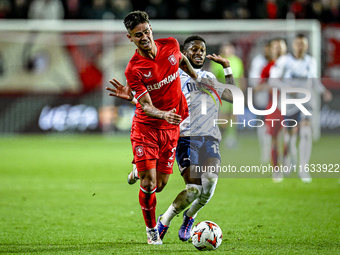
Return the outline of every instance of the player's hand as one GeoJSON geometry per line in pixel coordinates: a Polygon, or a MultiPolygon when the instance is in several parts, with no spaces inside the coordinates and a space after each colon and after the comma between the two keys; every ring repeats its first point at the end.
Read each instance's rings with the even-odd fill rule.
{"type": "Polygon", "coordinates": [[[324,93],[323,94],[323,100],[326,102],[330,102],[333,98],[333,97],[332,93],[328,90],[326,89],[324,93]]]}
{"type": "Polygon", "coordinates": [[[116,96],[116,97],[130,101],[133,99],[133,94],[132,96],[131,90],[128,84],[127,83],[124,87],[117,79],[113,78],[113,79],[109,81],[114,87],[114,88],[105,87],[107,88],[105,89],[109,91],[112,92],[107,94],[110,96],[116,96]]]}
{"type": "Polygon", "coordinates": [[[175,113],[176,111],[176,109],[175,109],[168,111],[164,113],[164,119],[169,123],[175,125],[179,125],[182,120],[181,116],[175,113]]]}
{"type": "Polygon", "coordinates": [[[226,68],[230,66],[230,63],[228,59],[226,59],[219,55],[217,55],[215,53],[211,54],[210,54],[205,57],[213,61],[222,65],[224,69],[225,68],[226,68]]]}

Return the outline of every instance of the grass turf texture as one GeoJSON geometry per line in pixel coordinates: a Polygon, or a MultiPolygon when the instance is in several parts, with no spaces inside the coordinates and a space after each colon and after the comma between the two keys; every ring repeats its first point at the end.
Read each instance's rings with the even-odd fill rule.
{"type": "MultiPolygon", "coordinates": [[[[183,243],[178,238],[178,230],[183,216],[175,217],[164,240],[164,245],[158,246],[147,245],[144,225],[138,199],[139,184],[129,186],[125,180],[131,168],[131,147],[128,137],[80,136],[18,136],[0,138],[0,253],[28,254],[32,253],[47,254],[170,254],[193,254],[200,253],[189,243],[183,243]]],[[[305,184],[296,178],[285,179],[282,183],[274,184],[270,178],[220,178],[214,197],[199,214],[196,221],[211,220],[217,223],[222,229],[224,238],[221,246],[213,254],[340,254],[340,185],[337,178],[313,179],[312,184],[305,184]]],[[[258,145],[255,136],[240,136],[238,149],[232,151],[222,150],[222,164],[245,165],[259,165],[258,145]]],[[[339,163],[339,136],[323,136],[321,140],[313,145],[312,163],[339,163]]],[[[180,190],[185,187],[176,166],[167,186],[163,192],[157,195],[157,215],[164,212],[180,190]]]]}

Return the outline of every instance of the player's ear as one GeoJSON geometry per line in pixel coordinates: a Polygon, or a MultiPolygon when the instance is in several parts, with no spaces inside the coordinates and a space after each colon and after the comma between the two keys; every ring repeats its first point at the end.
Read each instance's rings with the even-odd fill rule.
{"type": "Polygon", "coordinates": [[[130,41],[131,43],[132,41],[132,39],[130,34],[128,32],[127,37],[130,41]]]}
{"type": "Polygon", "coordinates": [[[184,50],[182,50],[182,54],[185,56],[187,56],[187,52],[184,50]]]}

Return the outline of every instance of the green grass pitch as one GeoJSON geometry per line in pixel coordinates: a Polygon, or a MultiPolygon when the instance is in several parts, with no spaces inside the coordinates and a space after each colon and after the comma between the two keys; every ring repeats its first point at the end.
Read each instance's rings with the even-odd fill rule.
{"type": "MultiPolygon", "coordinates": [[[[138,200],[139,184],[128,186],[126,178],[131,169],[131,145],[128,137],[72,135],[69,136],[24,136],[4,137],[0,138],[0,253],[7,254],[201,254],[189,242],[183,243],[178,238],[178,229],[182,220],[181,215],[173,220],[163,245],[153,246],[146,244],[145,228],[138,200]]],[[[207,206],[201,210],[195,222],[211,219],[221,227],[224,236],[222,246],[212,254],[340,254],[340,184],[338,178],[314,178],[312,184],[305,184],[296,178],[287,178],[282,183],[274,184],[268,175],[260,175],[259,178],[220,178],[214,196],[207,206]]],[[[222,149],[222,164],[243,165],[259,165],[259,152],[256,137],[240,135],[239,145],[236,150],[222,149]]],[[[339,136],[325,135],[314,145],[311,163],[325,163],[340,164],[339,136]]],[[[162,193],[157,194],[157,215],[164,212],[175,197],[185,186],[176,166],[167,186],[162,193]]]]}

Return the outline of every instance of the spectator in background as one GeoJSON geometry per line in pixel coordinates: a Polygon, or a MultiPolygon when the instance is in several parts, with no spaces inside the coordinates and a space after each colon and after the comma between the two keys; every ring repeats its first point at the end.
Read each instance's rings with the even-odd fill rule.
{"type": "Polygon", "coordinates": [[[10,16],[11,10],[11,6],[9,0],[0,0],[0,19],[3,18],[3,19],[5,18],[9,18],[10,16]]]}
{"type": "Polygon", "coordinates": [[[220,9],[220,5],[218,1],[219,0],[202,0],[200,4],[200,10],[202,17],[204,17],[206,19],[219,19],[221,18],[220,9]]]}
{"type": "Polygon", "coordinates": [[[329,0],[327,1],[323,0],[322,3],[322,7],[323,11],[322,14],[321,21],[330,23],[335,22],[339,22],[340,20],[339,11],[340,13],[339,6],[339,1],[337,0],[329,0]]]}
{"type": "Polygon", "coordinates": [[[81,16],[85,19],[113,19],[114,17],[114,15],[108,7],[107,4],[107,0],[92,0],[92,1],[84,6],[81,16]]]}
{"type": "MultiPolygon", "coordinates": [[[[233,77],[234,75],[236,85],[243,91],[245,90],[245,82],[243,78],[244,76],[244,66],[242,61],[240,57],[236,56],[236,52],[235,45],[230,42],[222,44],[219,50],[219,54],[224,58],[228,59],[231,67],[233,71],[233,77]]],[[[232,148],[237,145],[237,126],[234,125],[227,128],[227,130],[225,129],[227,125],[221,125],[220,128],[222,137],[226,136],[225,143],[226,147],[232,148]]],[[[232,114],[233,109],[233,105],[227,102],[223,102],[222,106],[220,108],[220,119],[226,119],[229,121],[233,120],[234,123],[236,120],[236,116],[232,114]]],[[[222,83],[225,76],[224,71],[220,64],[214,63],[216,62],[211,62],[210,69],[215,74],[217,79],[222,83]]]]}
{"type": "Polygon", "coordinates": [[[308,10],[308,17],[312,19],[317,19],[321,20],[322,19],[323,9],[322,5],[321,0],[313,0],[309,9],[308,10]]]}
{"type": "Polygon", "coordinates": [[[27,19],[28,17],[28,4],[27,0],[14,0],[13,2],[11,15],[10,18],[15,19],[27,19]]]}
{"type": "Polygon", "coordinates": [[[289,9],[290,13],[292,13],[296,19],[303,19],[307,18],[307,14],[308,4],[307,0],[294,0],[291,4],[289,9]]]}
{"type": "Polygon", "coordinates": [[[31,19],[53,19],[51,20],[63,19],[65,14],[64,12],[64,8],[60,0],[34,0],[30,5],[28,11],[28,18],[31,19]]]}
{"type": "Polygon", "coordinates": [[[267,0],[266,3],[266,7],[267,17],[270,19],[274,19],[278,18],[278,6],[276,0],[267,0]]]}
{"type": "Polygon", "coordinates": [[[165,19],[169,17],[168,14],[169,7],[168,2],[169,1],[163,0],[148,0],[147,3],[147,4],[144,10],[148,13],[149,17],[155,19],[165,19]]]}
{"type": "Polygon", "coordinates": [[[65,6],[65,11],[66,13],[65,18],[70,19],[78,19],[80,14],[80,0],[66,0],[66,3],[64,0],[65,6]]]}
{"type": "Polygon", "coordinates": [[[230,1],[223,2],[222,7],[222,18],[225,19],[246,19],[250,17],[251,15],[251,13],[248,8],[248,4],[247,1],[241,0],[243,1],[236,1],[228,2],[230,1]]]}
{"type": "Polygon", "coordinates": [[[109,0],[110,11],[113,13],[114,17],[114,19],[124,19],[125,16],[133,10],[131,1],[129,0],[109,0]]]}
{"type": "Polygon", "coordinates": [[[204,17],[199,17],[199,15],[194,15],[199,13],[199,4],[195,3],[194,3],[190,0],[177,0],[173,2],[172,3],[170,7],[170,19],[189,19],[202,18],[204,17]]]}

